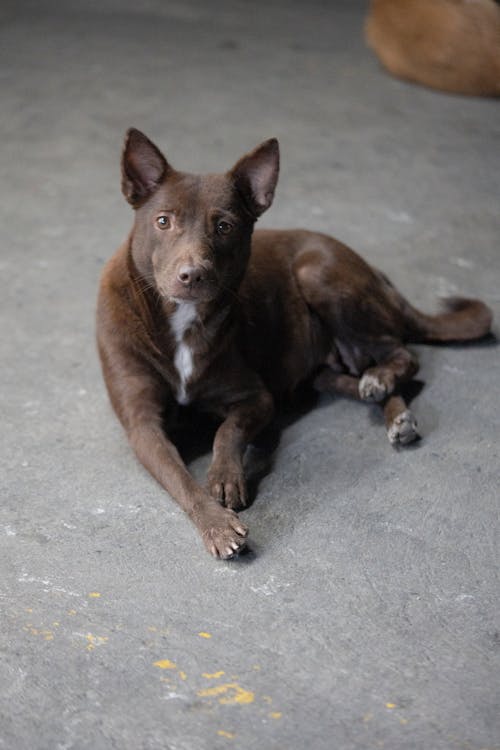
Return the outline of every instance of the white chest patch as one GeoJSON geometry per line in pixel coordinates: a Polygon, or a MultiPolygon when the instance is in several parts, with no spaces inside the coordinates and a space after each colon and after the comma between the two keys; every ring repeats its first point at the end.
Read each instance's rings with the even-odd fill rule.
{"type": "Polygon", "coordinates": [[[196,304],[189,302],[181,302],[173,314],[170,318],[170,325],[176,341],[176,349],[174,357],[174,364],[179,375],[180,381],[177,393],[177,400],[182,406],[190,402],[186,391],[186,385],[193,372],[193,353],[191,349],[183,340],[185,335],[197,317],[196,304]]]}

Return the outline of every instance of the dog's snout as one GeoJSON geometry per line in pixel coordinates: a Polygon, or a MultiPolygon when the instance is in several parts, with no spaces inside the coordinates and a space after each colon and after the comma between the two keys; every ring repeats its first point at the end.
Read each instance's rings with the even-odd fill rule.
{"type": "Polygon", "coordinates": [[[212,297],[215,288],[215,278],[213,266],[210,260],[206,258],[200,257],[192,259],[188,256],[178,260],[174,266],[166,267],[164,271],[164,276],[165,282],[164,287],[166,296],[173,298],[195,300],[207,299],[212,297]]]}
{"type": "Polygon", "coordinates": [[[183,285],[187,286],[191,286],[199,283],[205,280],[206,272],[201,266],[182,265],[178,272],[178,279],[183,285]]]}

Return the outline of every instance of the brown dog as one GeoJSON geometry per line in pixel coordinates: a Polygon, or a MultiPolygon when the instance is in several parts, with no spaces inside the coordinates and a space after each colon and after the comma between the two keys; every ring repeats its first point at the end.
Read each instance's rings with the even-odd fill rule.
{"type": "Polygon", "coordinates": [[[382,63],[393,75],[444,91],[473,95],[500,96],[500,6],[493,0],[371,0],[370,10],[366,21],[365,30],[367,42],[374,50],[382,63]]]}
{"type": "Polygon", "coordinates": [[[382,404],[391,442],[407,443],[416,437],[415,423],[397,388],[417,372],[417,360],[403,345],[406,341],[469,340],[488,333],[492,315],[480,301],[452,299],[448,311],[436,316],[423,315],[406,302],[386,278],[341,243],[325,235],[304,231],[252,231],[256,220],[272,203],[279,170],[278,141],[267,140],[225,174],[201,176],[177,172],[148,138],[134,128],[127,133],[122,162],[122,191],[135,210],[135,222],[129,238],[107,264],[101,282],[97,315],[97,338],[104,376],[111,402],[140,461],[191,517],[211,554],[227,559],[244,546],[247,529],[234,511],[246,506],[247,499],[242,459],[247,443],[271,421],[275,405],[308,378],[315,377],[318,389],[330,389],[382,404]],[[206,490],[193,480],[166,432],[179,404],[189,403],[222,419],[215,436],[206,490]]]}

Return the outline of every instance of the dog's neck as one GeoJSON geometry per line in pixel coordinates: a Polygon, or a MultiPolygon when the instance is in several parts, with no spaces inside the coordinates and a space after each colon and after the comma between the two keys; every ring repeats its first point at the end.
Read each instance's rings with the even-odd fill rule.
{"type": "Polygon", "coordinates": [[[198,318],[198,314],[196,304],[192,302],[180,302],[174,311],[169,317],[170,328],[175,340],[174,364],[179,377],[179,384],[177,390],[177,401],[182,405],[188,404],[189,400],[187,393],[187,384],[192,376],[194,367],[194,353],[193,348],[185,339],[186,335],[194,325],[198,318]]]}
{"type": "Polygon", "coordinates": [[[176,399],[181,406],[190,403],[189,384],[200,377],[220,348],[222,341],[228,344],[227,328],[223,325],[229,318],[231,308],[228,304],[216,307],[211,312],[207,311],[206,306],[189,301],[176,302],[174,311],[168,304],[167,320],[171,335],[174,340],[173,363],[179,379],[176,390],[176,399]],[[199,367],[202,362],[204,367],[199,367]]]}
{"type": "Polygon", "coordinates": [[[189,334],[194,335],[198,334],[207,344],[214,341],[217,337],[234,308],[234,303],[226,294],[221,296],[209,302],[190,300],[170,300],[162,299],[161,304],[163,316],[166,323],[171,331],[176,342],[180,342],[189,334]]]}

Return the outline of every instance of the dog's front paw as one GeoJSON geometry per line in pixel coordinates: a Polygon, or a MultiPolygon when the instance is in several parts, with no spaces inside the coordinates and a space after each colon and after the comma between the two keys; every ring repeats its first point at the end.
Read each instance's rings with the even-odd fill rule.
{"type": "Polygon", "coordinates": [[[395,417],[392,423],[388,429],[388,436],[389,440],[392,445],[406,445],[414,441],[420,437],[417,431],[417,422],[411,411],[407,409],[395,417]]]}
{"type": "Polygon", "coordinates": [[[371,371],[369,370],[364,373],[359,382],[359,395],[362,400],[380,402],[392,392],[394,388],[394,378],[391,373],[377,372],[375,369],[371,371]]]}
{"type": "Polygon", "coordinates": [[[239,510],[247,507],[247,494],[245,478],[242,470],[236,467],[213,467],[208,471],[207,482],[208,490],[211,496],[220,503],[233,510],[239,510]]]}
{"type": "Polygon", "coordinates": [[[194,519],[200,531],[203,540],[209,552],[215,557],[225,559],[230,559],[240,552],[245,547],[248,527],[242,522],[234,511],[223,508],[217,503],[209,501],[194,519]]]}

